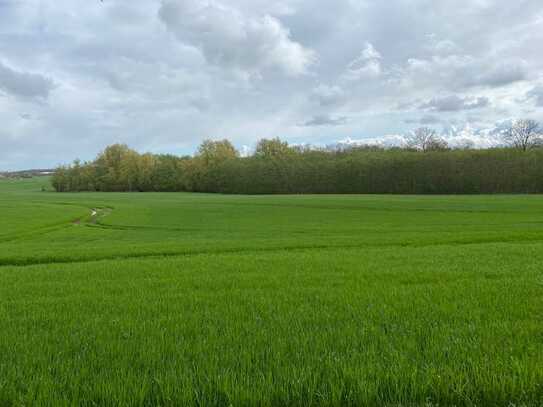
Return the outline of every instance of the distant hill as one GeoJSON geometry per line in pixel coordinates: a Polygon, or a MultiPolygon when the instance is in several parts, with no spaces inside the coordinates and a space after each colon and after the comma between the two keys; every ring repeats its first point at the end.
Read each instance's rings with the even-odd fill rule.
{"type": "Polygon", "coordinates": [[[30,178],[40,176],[45,176],[52,175],[54,171],[53,169],[28,169],[30,170],[25,170],[9,172],[0,172],[0,178],[30,178]]]}

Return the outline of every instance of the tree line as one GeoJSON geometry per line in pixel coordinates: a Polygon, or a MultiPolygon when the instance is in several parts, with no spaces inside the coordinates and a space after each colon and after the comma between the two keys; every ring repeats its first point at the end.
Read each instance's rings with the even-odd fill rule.
{"type": "Polygon", "coordinates": [[[260,140],[252,156],[242,157],[229,140],[204,141],[194,156],[179,157],[174,155],[140,154],[124,145],[116,144],[108,147],[93,161],[83,163],[77,160],[72,165],[57,167],[51,182],[57,192],[93,191],[142,192],[169,192],[179,191],[242,194],[298,194],[309,193],[326,194],[339,193],[455,194],[504,193],[543,193],[543,136],[536,122],[521,119],[503,133],[504,147],[488,149],[460,148],[453,149],[430,128],[422,128],[415,131],[404,148],[384,148],[373,146],[321,149],[293,146],[277,138],[260,140]]]}

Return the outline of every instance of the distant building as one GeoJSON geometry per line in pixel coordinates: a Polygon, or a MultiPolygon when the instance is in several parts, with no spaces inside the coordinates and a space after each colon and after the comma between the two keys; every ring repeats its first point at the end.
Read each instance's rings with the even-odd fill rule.
{"type": "Polygon", "coordinates": [[[49,176],[54,174],[54,170],[50,169],[33,169],[29,170],[17,171],[12,172],[8,172],[0,173],[0,178],[29,178],[43,176],[49,176]]]}

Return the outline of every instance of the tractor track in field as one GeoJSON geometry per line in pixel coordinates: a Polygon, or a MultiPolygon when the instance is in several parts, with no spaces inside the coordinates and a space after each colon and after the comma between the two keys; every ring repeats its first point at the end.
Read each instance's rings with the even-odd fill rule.
{"type": "Polygon", "coordinates": [[[516,239],[491,240],[446,242],[417,244],[413,243],[404,243],[392,244],[388,243],[370,244],[334,245],[307,245],[276,247],[250,248],[200,249],[185,251],[147,252],[95,256],[91,258],[50,257],[36,258],[0,258],[0,269],[7,267],[18,267],[22,268],[42,265],[81,264],[105,261],[119,261],[136,259],[182,258],[187,258],[206,255],[227,255],[232,254],[247,255],[261,253],[304,252],[318,250],[379,249],[392,248],[404,248],[421,249],[430,247],[465,246],[472,246],[494,244],[530,244],[543,243],[543,239],[516,239]]]}
{"type": "Polygon", "coordinates": [[[71,220],[59,222],[58,223],[37,228],[31,231],[19,233],[19,234],[10,236],[0,237],[0,244],[4,243],[8,243],[20,241],[23,241],[27,239],[45,235],[49,233],[64,229],[70,227],[70,225],[80,222],[80,218],[71,220]]]}
{"type": "Polygon", "coordinates": [[[80,217],[66,221],[65,220],[52,224],[43,226],[30,231],[24,232],[14,235],[0,236],[0,244],[22,241],[39,236],[43,236],[53,232],[67,228],[73,225],[92,224],[98,224],[99,218],[106,216],[114,209],[110,208],[92,208],[90,216],[80,217]]]}

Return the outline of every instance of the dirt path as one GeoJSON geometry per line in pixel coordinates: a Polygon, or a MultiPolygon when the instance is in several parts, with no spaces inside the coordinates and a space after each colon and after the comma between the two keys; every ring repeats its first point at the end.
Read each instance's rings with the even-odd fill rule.
{"type": "Polygon", "coordinates": [[[110,213],[112,209],[108,208],[104,208],[102,209],[96,208],[92,208],[91,210],[90,217],[88,218],[81,218],[77,219],[72,222],[75,225],[81,225],[82,223],[86,223],[97,224],[99,219],[99,217],[103,217],[110,213]]]}

